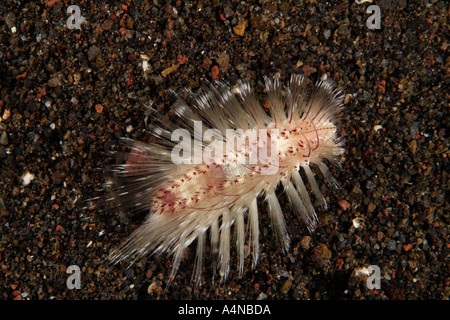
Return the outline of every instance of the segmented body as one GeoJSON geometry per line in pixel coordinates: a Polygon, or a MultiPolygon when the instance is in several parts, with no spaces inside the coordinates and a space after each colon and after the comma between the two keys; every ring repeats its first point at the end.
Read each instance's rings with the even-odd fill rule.
{"type": "Polygon", "coordinates": [[[318,220],[305,184],[300,174],[302,170],[319,206],[327,207],[310,166],[316,164],[330,184],[336,183],[323,160],[336,163],[344,149],[336,134],[335,117],[342,104],[341,95],[328,80],[320,81],[312,90],[308,90],[307,81],[304,77],[293,75],[288,87],[283,88],[277,79],[273,80],[266,79],[267,101],[270,111],[270,116],[266,113],[248,85],[243,82],[233,89],[221,84],[216,88],[211,88],[196,98],[193,109],[179,98],[173,107],[182,122],[181,126],[194,136],[189,144],[196,145],[194,121],[203,122],[202,134],[209,129],[216,129],[215,138],[221,147],[212,152],[212,144],[203,143],[199,146],[203,157],[202,163],[185,162],[180,164],[174,164],[172,151],[176,146],[172,133],[179,127],[167,122],[163,126],[155,125],[152,130],[159,144],[146,144],[130,141],[131,151],[126,164],[117,166],[113,170],[116,176],[115,193],[113,199],[131,206],[150,210],[147,221],[135,231],[120,249],[112,254],[111,259],[116,262],[131,256],[137,258],[145,254],[169,252],[174,255],[173,274],[177,272],[184,250],[196,239],[197,245],[194,279],[199,282],[209,232],[212,252],[217,262],[220,275],[226,279],[230,269],[230,242],[234,239],[238,250],[239,272],[243,272],[246,238],[252,251],[253,267],[257,263],[259,251],[259,222],[257,198],[263,196],[267,204],[273,227],[283,250],[289,250],[289,239],[286,224],[275,190],[281,183],[293,208],[304,221],[311,232],[316,228],[318,220]],[[248,134],[246,143],[227,148],[227,129],[262,133],[252,140],[248,134]],[[258,159],[253,163],[236,161],[239,157],[247,159],[258,159]],[[275,140],[277,144],[276,155],[270,147],[275,140]],[[261,146],[265,147],[266,152],[261,152],[261,146]]]}

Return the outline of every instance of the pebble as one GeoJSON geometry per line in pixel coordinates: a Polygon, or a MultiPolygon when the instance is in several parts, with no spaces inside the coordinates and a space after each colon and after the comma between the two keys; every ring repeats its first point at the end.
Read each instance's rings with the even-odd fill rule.
{"type": "Polygon", "coordinates": [[[356,218],[352,220],[352,221],[354,228],[358,229],[364,221],[364,219],[360,218],[356,218]]]}
{"type": "Polygon", "coordinates": [[[98,47],[94,45],[93,46],[92,45],[88,51],[88,59],[92,61],[93,60],[101,53],[101,49],[98,47]]]}
{"type": "Polygon", "coordinates": [[[169,74],[173,72],[179,68],[179,64],[174,64],[176,65],[173,65],[165,69],[161,72],[161,75],[164,77],[168,76],[169,74]]]}
{"type": "Polygon", "coordinates": [[[62,85],[62,82],[60,78],[56,75],[54,76],[56,77],[51,78],[48,82],[48,84],[49,86],[54,88],[62,85]]]}
{"type": "Polygon", "coordinates": [[[233,29],[236,35],[241,36],[243,36],[245,32],[246,27],[248,22],[247,20],[241,20],[233,29]]]}
{"type": "Polygon", "coordinates": [[[395,240],[391,240],[387,243],[386,248],[391,251],[397,250],[396,249],[396,247],[397,245],[395,240]]]}
{"type": "Polygon", "coordinates": [[[211,69],[211,78],[214,80],[218,80],[219,76],[220,70],[218,66],[213,66],[211,69]]]}
{"type": "Polygon", "coordinates": [[[343,38],[347,38],[350,34],[350,31],[347,25],[346,24],[342,24],[338,29],[338,31],[339,35],[343,37],[343,38]]]}
{"type": "Polygon", "coordinates": [[[314,45],[316,45],[320,43],[319,38],[318,40],[317,36],[313,35],[311,36],[310,36],[307,38],[308,42],[309,42],[314,45]]]}
{"type": "Polygon", "coordinates": [[[3,114],[2,116],[2,120],[6,120],[10,118],[11,114],[11,113],[10,109],[5,109],[3,114]]]}
{"type": "Polygon", "coordinates": [[[14,13],[15,12],[9,11],[5,18],[5,22],[8,28],[12,28],[15,24],[16,20],[16,17],[14,13]]]}
{"type": "Polygon", "coordinates": [[[227,71],[229,67],[230,57],[226,52],[222,52],[219,56],[217,60],[217,64],[218,64],[221,70],[223,70],[223,72],[227,72],[227,71]]]}
{"type": "Polygon", "coordinates": [[[376,205],[374,203],[370,202],[367,208],[367,213],[369,213],[369,214],[373,212],[376,208],[376,205]]]}
{"type": "Polygon", "coordinates": [[[292,286],[292,281],[291,279],[287,279],[283,284],[281,288],[280,287],[280,291],[284,294],[287,294],[291,288],[292,286]]]}
{"type": "Polygon", "coordinates": [[[341,208],[346,211],[351,207],[349,206],[351,206],[349,202],[345,200],[339,200],[338,203],[341,208]]]}
{"type": "Polygon", "coordinates": [[[7,132],[5,131],[4,130],[0,137],[0,144],[5,146],[9,144],[8,135],[7,137],[7,132]]]}
{"type": "Polygon", "coordinates": [[[233,16],[234,14],[234,12],[230,6],[226,6],[224,9],[224,14],[226,18],[229,18],[233,16]]]}
{"type": "Polygon", "coordinates": [[[154,296],[156,295],[157,298],[159,298],[163,291],[163,289],[160,285],[155,282],[152,282],[148,287],[147,291],[149,295],[154,296]]]}
{"type": "Polygon", "coordinates": [[[267,299],[268,296],[262,292],[258,295],[257,300],[263,300],[267,299]]]}
{"type": "Polygon", "coordinates": [[[330,250],[325,244],[321,243],[316,248],[320,251],[320,255],[325,262],[328,262],[331,258],[332,254],[330,250]]]}
{"type": "Polygon", "coordinates": [[[383,128],[381,125],[375,125],[373,128],[374,131],[377,132],[383,128]]]}
{"type": "Polygon", "coordinates": [[[34,178],[35,177],[34,174],[27,172],[25,172],[22,176],[22,181],[23,179],[22,183],[25,187],[26,186],[31,183],[31,182],[34,178]]]}
{"type": "Polygon", "coordinates": [[[308,250],[310,248],[312,239],[310,236],[307,236],[303,237],[303,238],[300,243],[301,246],[304,250],[308,250]]]}

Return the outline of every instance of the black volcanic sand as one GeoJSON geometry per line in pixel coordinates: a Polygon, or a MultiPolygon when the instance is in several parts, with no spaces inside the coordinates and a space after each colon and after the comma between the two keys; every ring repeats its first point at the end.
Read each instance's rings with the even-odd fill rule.
{"type": "Polygon", "coordinates": [[[84,20],[80,30],[67,28],[66,2],[41,0],[16,6],[21,1],[2,1],[0,5],[0,91],[0,262],[0,298],[5,299],[449,299],[449,254],[448,149],[449,106],[448,7],[444,1],[378,1],[382,13],[380,30],[371,30],[366,26],[368,2],[340,1],[325,5],[322,1],[233,1],[226,5],[219,1],[171,1],[125,1],[112,4],[84,1],[80,5],[84,20]],[[196,91],[208,80],[221,80],[233,84],[239,79],[249,81],[259,93],[263,91],[263,76],[279,74],[283,80],[288,80],[292,72],[306,74],[313,82],[326,72],[345,92],[345,108],[341,114],[340,131],[346,142],[347,151],[341,160],[342,168],[331,169],[341,186],[335,191],[319,180],[329,205],[328,212],[318,211],[320,223],[315,234],[310,235],[301,221],[291,211],[281,189],[279,193],[291,237],[291,250],[285,255],[275,240],[265,206],[261,205],[261,253],[257,268],[252,271],[248,257],[243,277],[239,278],[234,248],[231,274],[225,283],[213,282],[210,268],[204,269],[202,286],[196,288],[191,281],[195,247],[190,248],[175,279],[168,285],[172,260],[167,256],[143,258],[128,269],[126,265],[108,266],[105,258],[143,221],[144,216],[116,210],[82,209],[86,199],[97,195],[104,178],[97,169],[114,162],[108,152],[120,150],[119,137],[128,137],[148,142],[143,105],[153,102],[153,106],[169,116],[172,99],[167,89],[191,88],[196,91]],[[368,290],[365,277],[357,272],[372,265],[380,266],[382,289],[368,290]],[[77,264],[81,269],[81,290],[68,290],[66,268],[77,264]],[[144,73],[143,62],[149,63],[144,73]]]}

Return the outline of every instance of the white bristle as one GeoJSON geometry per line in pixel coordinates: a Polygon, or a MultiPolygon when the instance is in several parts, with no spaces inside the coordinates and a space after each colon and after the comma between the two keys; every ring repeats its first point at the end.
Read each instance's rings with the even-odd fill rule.
{"type": "Polygon", "coordinates": [[[244,230],[245,232],[244,216],[244,212],[243,208],[239,208],[239,212],[236,212],[236,222],[235,220],[236,225],[235,227],[236,233],[236,246],[238,251],[239,265],[239,275],[242,275],[244,267],[244,253],[245,237],[244,230]]]}
{"type": "Polygon", "coordinates": [[[268,204],[268,210],[270,215],[274,230],[275,230],[282,249],[286,252],[289,250],[289,246],[290,240],[287,231],[285,220],[278,200],[274,192],[267,195],[266,200],[268,204]]]}
{"type": "Polygon", "coordinates": [[[257,201],[255,197],[250,204],[248,211],[249,229],[249,242],[252,250],[253,262],[252,267],[254,268],[257,263],[259,255],[259,229],[258,216],[257,201]]]}
{"type": "Polygon", "coordinates": [[[230,230],[232,222],[232,218],[229,211],[225,211],[222,217],[222,222],[220,236],[220,246],[219,248],[220,264],[219,268],[221,277],[226,280],[230,269],[229,263],[230,263],[230,230]]]}

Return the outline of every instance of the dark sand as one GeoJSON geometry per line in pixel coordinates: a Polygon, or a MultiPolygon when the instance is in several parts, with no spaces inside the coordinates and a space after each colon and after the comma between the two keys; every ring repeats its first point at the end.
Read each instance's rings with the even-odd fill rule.
{"type": "Polygon", "coordinates": [[[366,25],[368,4],[345,0],[326,5],[319,1],[235,1],[223,5],[221,1],[194,1],[187,5],[181,1],[125,1],[108,5],[86,0],[80,6],[85,21],[78,31],[66,27],[66,3],[55,0],[18,5],[19,1],[1,1],[0,6],[0,118],[0,299],[382,299],[449,299],[449,254],[448,149],[449,108],[448,5],[443,1],[378,1],[382,13],[380,30],[369,30],[366,25]],[[279,74],[283,80],[288,80],[292,72],[305,74],[314,82],[325,72],[336,81],[346,95],[339,133],[345,138],[347,151],[342,159],[342,170],[333,167],[332,172],[340,183],[340,189],[333,190],[320,181],[330,208],[327,212],[318,212],[320,223],[315,234],[310,235],[302,222],[290,211],[284,196],[280,195],[291,235],[291,250],[283,254],[274,238],[266,210],[261,208],[261,256],[256,269],[252,271],[248,258],[243,278],[239,278],[235,262],[226,283],[212,282],[212,270],[205,268],[203,285],[196,289],[191,281],[195,250],[190,249],[176,278],[167,286],[172,260],[166,256],[142,259],[127,270],[126,265],[106,266],[105,260],[111,249],[119,245],[143,220],[144,215],[82,209],[85,200],[95,195],[104,177],[96,170],[114,161],[106,153],[118,150],[119,137],[128,137],[147,142],[149,136],[145,129],[143,105],[152,101],[154,107],[165,113],[170,109],[171,99],[167,89],[200,88],[205,80],[222,80],[232,84],[239,79],[247,80],[261,92],[263,76],[279,74]],[[380,266],[382,289],[368,290],[365,278],[356,272],[371,265],[380,266]],[[77,264],[81,269],[81,290],[68,290],[66,267],[77,264]],[[362,219],[359,228],[352,225],[356,217],[362,219]],[[148,60],[148,71],[143,71],[143,60],[148,60]],[[35,176],[27,185],[27,172],[35,176]]]}

